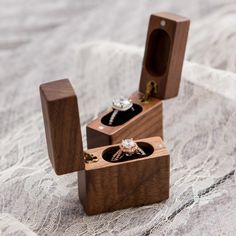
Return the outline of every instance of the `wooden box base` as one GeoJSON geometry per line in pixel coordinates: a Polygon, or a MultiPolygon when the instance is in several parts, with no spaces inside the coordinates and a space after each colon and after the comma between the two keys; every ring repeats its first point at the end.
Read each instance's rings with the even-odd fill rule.
{"type": "Polygon", "coordinates": [[[96,119],[92,121],[88,124],[86,128],[87,134],[87,148],[94,148],[114,144],[120,143],[124,138],[129,138],[140,139],[155,136],[159,136],[163,139],[162,102],[162,101],[156,98],[150,98],[150,101],[147,103],[141,103],[140,100],[141,93],[137,92],[130,97],[134,104],[141,105],[142,111],[134,117],[128,121],[121,125],[115,126],[109,126],[102,123],[102,118],[108,114],[113,110],[111,109],[103,113],[96,119]]]}
{"type": "Polygon", "coordinates": [[[85,211],[88,215],[98,214],[103,212],[107,212],[125,208],[139,206],[159,202],[169,197],[169,154],[163,142],[159,136],[136,141],[138,142],[143,142],[151,145],[153,153],[146,157],[122,162],[109,162],[104,160],[102,156],[107,149],[115,146],[103,147],[87,150],[87,152],[96,156],[99,158],[98,162],[94,163],[85,164],[85,170],[78,172],[79,196],[85,211]]]}

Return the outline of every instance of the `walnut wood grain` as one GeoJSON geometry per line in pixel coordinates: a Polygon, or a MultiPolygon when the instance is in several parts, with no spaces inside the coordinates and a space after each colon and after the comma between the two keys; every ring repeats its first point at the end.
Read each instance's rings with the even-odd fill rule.
{"type": "Polygon", "coordinates": [[[89,215],[131,207],[132,207],[159,202],[168,198],[169,196],[169,154],[165,145],[160,137],[153,137],[137,141],[146,142],[152,145],[155,151],[150,156],[138,159],[123,162],[113,163],[104,160],[102,157],[104,151],[112,146],[89,149],[87,152],[97,156],[100,160],[95,163],[85,164],[85,171],[80,171],[78,174],[79,191],[80,199],[84,207],[85,212],[89,215]]]}
{"type": "MultiPolygon", "coordinates": [[[[154,137],[138,140],[136,141],[148,144],[152,151],[150,155],[140,158],[116,163],[103,159],[104,152],[118,145],[110,145],[93,149],[88,149],[87,152],[98,157],[98,161],[93,163],[85,163],[83,156],[82,140],[80,127],[79,114],[77,103],[77,98],[68,80],[60,80],[41,85],[40,90],[49,155],[53,167],[58,175],[78,171],[79,198],[84,208],[85,212],[89,215],[131,207],[154,203],[161,201],[169,197],[169,154],[165,145],[160,137],[154,137]]],[[[156,109],[161,109],[162,102],[154,98],[144,106],[144,113],[141,117],[145,125],[145,119],[152,124],[150,118],[155,120],[157,114],[156,109]],[[150,114],[152,110],[156,112],[150,114]]],[[[133,99],[138,99],[139,95],[137,93],[133,95],[133,99]]],[[[132,121],[130,123],[134,124],[136,122],[132,121]]],[[[126,137],[129,133],[124,133],[126,137]]],[[[134,132],[131,125],[131,131],[134,132]]],[[[141,121],[137,123],[141,125],[141,121]]],[[[129,130],[124,131],[129,132],[129,130]]]]}
{"type": "Polygon", "coordinates": [[[54,168],[56,173],[59,175],[81,170],[84,169],[83,149],[82,144],[82,138],[81,134],[79,114],[77,102],[77,98],[71,85],[69,80],[65,79],[47,83],[40,86],[40,91],[42,108],[44,120],[47,143],[49,156],[51,163],[54,168]]]}
{"type": "Polygon", "coordinates": [[[139,91],[145,93],[146,86],[148,82],[153,80],[157,83],[158,87],[158,92],[157,97],[160,99],[164,99],[173,97],[178,95],[182,69],[188,33],[190,21],[187,18],[175,15],[175,14],[163,12],[151,15],[148,28],[145,50],[140,82],[139,91]]]}
{"type": "Polygon", "coordinates": [[[86,128],[87,134],[87,144],[88,148],[92,148],[119,143],[122,139],[127,138],[131,138],[138,139],[150,137],[154,136],[158,136],[163,137],[162,107],[162,103],[159,99],[153,98],[150,99],[149,103],[140,103],[140,93],[136,92],[130,97],[134,103],[139,104],[142,108],[142,112],[138,114],[134,117],[125,123],[121,125],[115,126],[110,126],[104,125],[101,121],[102,117],[108,114],[112,111],[112,107],[103,113],[96,119],[92,121],[88,124],[86,128]]]}

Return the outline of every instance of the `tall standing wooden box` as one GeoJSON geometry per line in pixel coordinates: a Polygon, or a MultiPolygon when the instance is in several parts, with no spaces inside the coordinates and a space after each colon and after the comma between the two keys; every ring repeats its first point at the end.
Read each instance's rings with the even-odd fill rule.
{"type": "Polygon", "coordinates": [[[138,140],[136,141],[138,145],[145,153],[143,157],[129,156],[125,159],[120,160],[116,162],[112,162],[111,157],[119,148],[118,144],[114,145],[105,146],[93,149],[83,150],[79,113],[77,102],[77,97],[69,81],[70,80],[60,80],[40,85],[40,92],[46,135],[49,157],[55,172],[59,175],[65,174],[77,171],[78,173],[79,197],[86,213],[89,215],[131,207],[139,206],[159,202],[169,197],[169,173],[170,167],[168,150],[160,137],[154,137],[138,140]]]}
{"type": "Polygon", "coordinates": [[[136,139],[154,136],[159,136],[163,138],[163,121],[162,117],[163,113],[162,99],[174,97],[178,94],[184,57],[190,21],[186,18],[170,13],[158,13],[150,16],[150,18],[147,35],[146,44],[139,87],[139,91],[131,95],[130,98],[133,102],[136,110],[136,113],[115,125],[111,125],[107,122],[112,115],[113,109],[111,108],[107,111],[103,113],[97,118],[89,123],[86,128],[87,132],[87,144],[88,148],[91,148],[118,143],[125,137],[132,137],[136,139]]]}

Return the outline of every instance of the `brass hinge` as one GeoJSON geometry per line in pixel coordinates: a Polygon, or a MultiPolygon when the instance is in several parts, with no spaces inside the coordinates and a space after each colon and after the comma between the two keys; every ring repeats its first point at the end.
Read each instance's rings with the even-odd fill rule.
{"type": "Polygon", "coordinates": [[[144,96],[140,99],[142,101],[140,102],[148,103],[150,97],[156,97],[158,93],[158,87],[157,83],[153,80],[152,80],[147,83],[144,96]]]}
{"type": "Polygon", "coordinates": [[[86,152],[84,152],[84,159],[86,163],[93,163],[98,161],[98,157],[97,157],[92,154],[90,154],[86,152]]]}

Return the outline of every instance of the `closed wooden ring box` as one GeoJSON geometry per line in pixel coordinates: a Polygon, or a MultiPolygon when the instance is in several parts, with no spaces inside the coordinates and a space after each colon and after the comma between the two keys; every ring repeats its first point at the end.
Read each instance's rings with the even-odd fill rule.
{"type": "Polygon", "coordinates": [[[91,163],[85,162],[84,157],[80,124],[79,113],[77,102],[77,97],[69,81],[65,79],[47,83],[40,86],[41,101],[45,127],[49,157],[56,174],[60,175],[74,172],[78,172],[79,197],[86,213],[90,215],[131,207],[139,206],[159,202],[169,197],[169,173],[170,167],[168,150],[160,137],[153,137],[137,140],[139,146],[147,150],[148,156],[136,159],[117,162],[111,162],[109,152],[116,150],[118,145],[112,145],[86,150],[86,153],[92,154],[98,157],[98,161],[91,163]]]}
{"type": "Polygon", "coordinates": [[[150,18],[147,35],[146,44],[139,87],[139,91],[130,96],[133,103],[139,105],[141,108],[141,112],[137,114],[132,118],[120,125],[112,126],[105,123],[104,118],[112,114],[112,109],[109,109],[105,112],[99,115],[99,117],[89,123],[86,128],[87,134],[87,147],[91,148],[118,143],[125,137],[132,137],[136,139],[145,138],[153,136],[159,136],[163,138],[163,123],[162,114],[163,112],[162,99],[174,97],[178,95],[182,69],[190,21],[187,18],[170,13],[158,13],[150,16],[150,18]],[[157,93],[150,96],[148,102],[141,102],[141,98],[146,94],[148,87],[153,82],[157,88],[157,93]]]}

